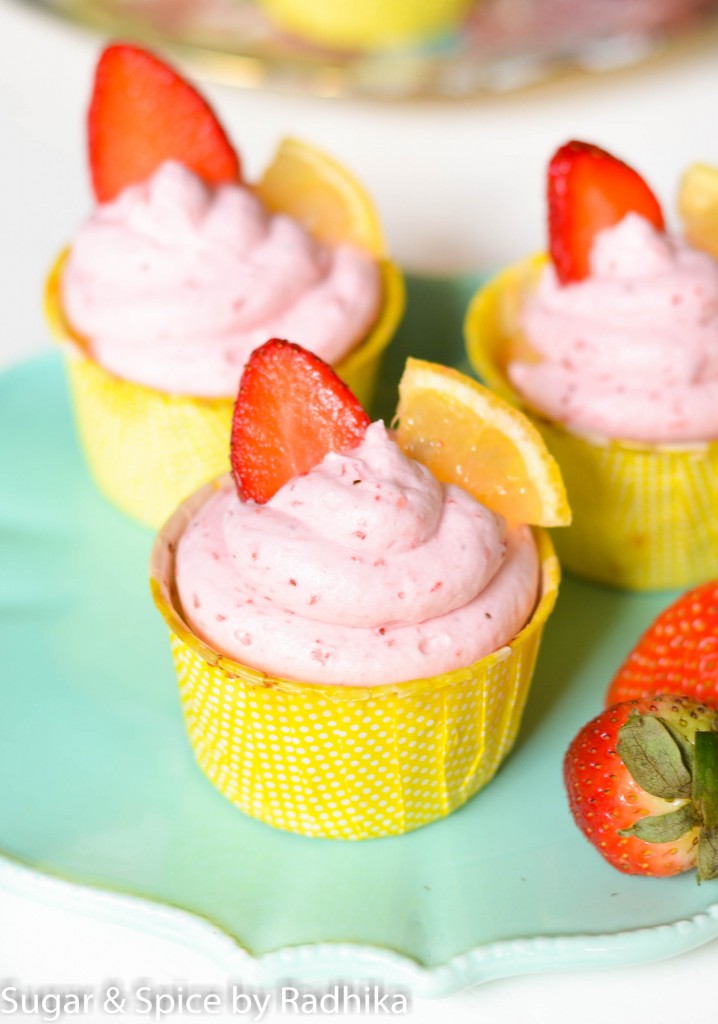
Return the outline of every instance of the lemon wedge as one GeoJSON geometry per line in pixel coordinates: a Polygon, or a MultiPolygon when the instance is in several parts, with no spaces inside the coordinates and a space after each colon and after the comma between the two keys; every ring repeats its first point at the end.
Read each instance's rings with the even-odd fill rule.
{"type": "Polygon", "coordinates": [[[427,466],[440,481],[457,484],[472,494],[487,507],[511,521],[540,526],[561,526],[570,524],[571,515],[560,470],[538,431],[523,414],[481,385],[455,370],[433,363],[409,358],[399,386],[397,440],[403,451],[427,466]]]}
{"type": "Polygon", "coordinates": [[[680,182],[678,196],[678,211],[683,223],[686,237],[691,244],[708,252],[718,259],[718,168],[703,164],[694,164],[685,171],[680,182]]]}
{"type": "Polygon", "coordinates": [[[289,138],[282,141],[272,162],[266,169],[254,190],[270,211],[289,214],[304,225],[315,238],[331,244],[349,243],[364,249],[376,257],[385,256],[385,244],[377,212],[371,199],[362,186],[344,167],[322,151],[296,139],[289,138]]]}

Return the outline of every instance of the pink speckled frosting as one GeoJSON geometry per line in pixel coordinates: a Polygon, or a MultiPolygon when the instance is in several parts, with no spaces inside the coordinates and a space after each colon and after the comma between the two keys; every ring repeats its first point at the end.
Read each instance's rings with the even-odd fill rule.
{"type": "Polygon", "coordinates": [[[300,224],[285,215],[270,215],[249,189],[227,184],[211,190],[180,163],[166,162],[145,182],[125,189],[115,201],[99,206],[77,235],[62,275],[62,303],[73,330],[90,341],[92,355],[107,369],[124,378],[164,391],[210,397],[235,395],[244,365],[253,348],[276,336],[300,343],[333,364],[366,336],[381,307],[380,269],[370,256],[350,246],[329,247],[314,240],[300,224]]]}
{"type": "Polygon", "coordinates": [[[577,433],[648,442],[704,441],[718,437],[718,264],[710,255],[692,248],[684,240],[658,231],[639,215],[629,214],[617,225],[598,234],[591,253],[591,275],[582,282],[561,286],[550,263],[546,266],[538,286],[523,308],[522,327],[530,346],[541,357],[538,363],[514,362],[509,367],[510,379],[529,405],[577,433]]]}
{"type": "Polygon", "coordinates": [[[183,534],[176,555],[177,586],[185,615],[191,628],[217,651],[267,673],[312,682],[365,686],[427,677],[470,664],[513,639],[530,617],[537,598],[539,568],[536,548],[528,526],[510,527],[460,488],[439,484],[426,467],[404,456],[381,422],[371,424],[361,445],[347,455],[329,454],[309,473],[289,481],[264,505],[242,501],[232,489],[213,495],[183,534]]]}

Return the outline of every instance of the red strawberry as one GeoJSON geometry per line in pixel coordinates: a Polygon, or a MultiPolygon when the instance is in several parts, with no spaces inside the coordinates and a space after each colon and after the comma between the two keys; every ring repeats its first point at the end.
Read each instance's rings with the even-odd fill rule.
{"type": "Polygon", "coordinates": [[[606,697],[606,704],[652,695],[658,692],[683,694],[697,700],[718,704],[718,580],[712,580],[686,593],[664,611],[642,636],[610,684],[606,697]]]}
{"type": "Polygon", "coordinates": [[[165,160],[176,159],[210,184],[240,181],[239,160],[224,131],[208,104],[186,80],[152,54],[138,47],[126,44],[112,44],[103,51],[97,66],[93,92],[88,113],[89,158],[94,192],[99,202],[111,201],[125,186],[144,180],[165,160]]]}
{"type": "Polygon", "coordinates": [[[370,419],[350,390],[323,360],[300,346],[274,338],[252,352],[243,374],[234,411],[231,440],[231,464],[237,487],[244,498],[263,504],[286,482],[293,477],[307,472],[321,461],[328,452],[345,452],[361,444],[370,419]]]}
{"type": "Polygon", "coordinates": [[[581,831],[609,863],[625,873],[659,876],[671,875],[697,867],[699,881],[718,877],[718,710],[680,696],[660,695],[653,698],[612,705],[584,727],[569,746],[564,763],[564,777],[573,816],[581,831]]]}
{"type": "Polygon", "coordinates": [[[584,279],[589,273],[589,256],[593,241],[598,232],[619,222],[629,212],[640,214],[661,230],[665,227],[660,206],[652,191],[636,171],[604,150],[585,142],[571,141],[557,149],[548,166],[548,211],[549,249],[560,283],[566,284],[584,279]]]}

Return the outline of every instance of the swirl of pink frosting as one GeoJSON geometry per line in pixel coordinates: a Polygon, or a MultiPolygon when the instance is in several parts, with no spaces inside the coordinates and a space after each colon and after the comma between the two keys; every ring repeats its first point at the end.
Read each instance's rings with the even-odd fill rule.
{"type": "Polygon", "coordinates": [[[591,276],[575,284],[561,286],[550,263],[545,268],[535,292],[525,302],[521,325],[530,346],[541,357],[539,362],[513,362],[508,369],[512,383],[531,406],[577,433],[648,442],[704,441],[718,436],[718,263],[706,253],[693,249],[682,239],[662,233],[636,214],[628,214],[618,225],[598,233],[591,252],[591,276]]]}
{"type": "Polygon", "coordinates": [[[264,505],[241,501],[232,489],[218,493],[204,506],[182,536],[176,557],[177,585],[185,615],[194,631],[214,648],[239,661],[274,675],[310,681],[362,686],[426,677],[470,664],[511,640],[528,620],[537,598],[538,558],[529,528],[511,527],[458,487],[439,484],[426,468],[403,455],[380,421],[369,426],[363,444],[345,456],[331,453],[309,473],[289,481],[264,505]]]}
{"type": "Polygon", "coordinates": [[[211,189],[186,168],[172,161],[163,164],[146,182],[126,188],[116,200],[99,206],[77,234],[62,275],[62,308],[74,330],[90,342],[92,354],[105,368],[124,378],[165,391],[209,397],[234,395],[249,352],[276,335],[305,345],[332,364],[338,361],[367,334],[381,307],[381,282],[378,266],[370,256],[348,245],[331,248],[314,240],[300,224],[287,216],[270,214],[251,190],[230,184],[211,189]]]}

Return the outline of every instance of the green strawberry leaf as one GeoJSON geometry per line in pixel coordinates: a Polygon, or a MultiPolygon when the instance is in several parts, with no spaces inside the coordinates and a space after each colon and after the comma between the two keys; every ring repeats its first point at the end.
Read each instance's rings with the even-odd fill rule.
{"type": "Polygon", "coordinates": [[[704,827],[701,831],[699,839],[696,865],[697,869],[697,877],[699,882],[710,880],[718,878],[718,826],[704,827]]]}
{"type": "Polygon", "coordinates": [[[691,803],[663,815],[649,816],[641,819],[629,828],[618,831],[621,837],[634,836],[648,843],[656,843],[671,842],[679,839],[688,831],[701,823],[701,819],[691,803]]]}
{"type": "Polygon", "coordinates": [[[618,732],[617,752],[631,775],[638,785],[650,794],[668,800],[692,796],[692,780],[691,773],[685,763],[681,749],[672,732],[657,716],[641,715],[634,711],[618,732]]]}
{"type": "Polygon", "coordinates": [[[683,735],[667,721],[661,719],[663,725],[668,730],[680,749],[681,751],[683,762],[692,777],[694,764],[694,744],[690,739],[683,735]]]}
{"type": "Polygon", "coordinates": [[[718,826],[718,734],[706,731],[700,731],[695,734],[695,769],[693,787],[693,800],[700,809],[706,827],[711,828],[718,826]]]}

